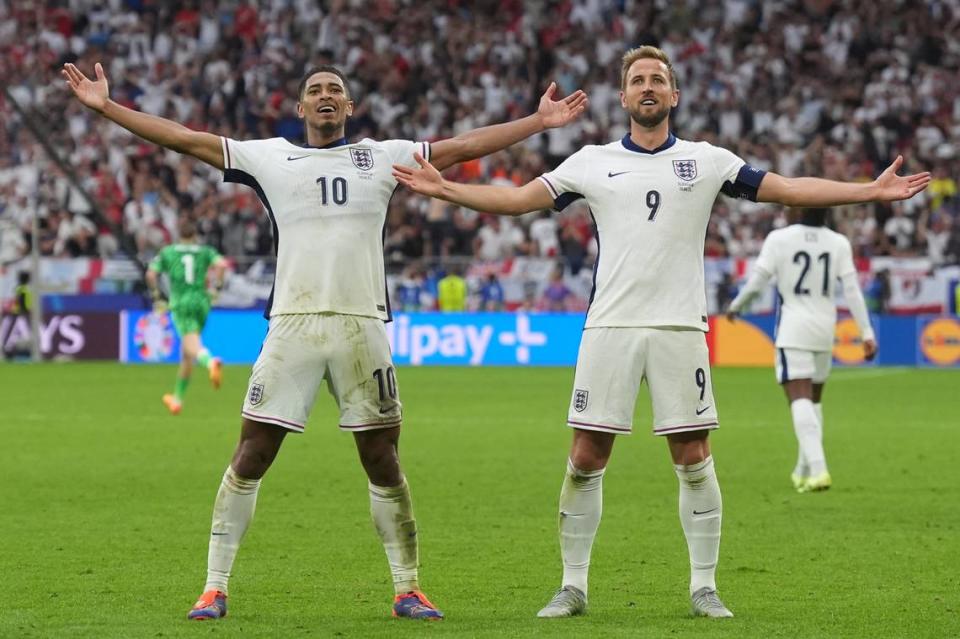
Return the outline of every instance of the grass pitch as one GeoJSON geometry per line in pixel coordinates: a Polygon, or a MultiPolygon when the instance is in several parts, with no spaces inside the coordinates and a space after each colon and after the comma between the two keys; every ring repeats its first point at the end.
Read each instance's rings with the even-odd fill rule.
{"type": "Polygon", "coordinates": [[[257,513],[235,565],[228,617],[217,622],[188,623],[184,616],[203,587],[212,501],[235,442],[248,367],[230,367],[219,393],[195,377],[182,416],[168,417],[158,398],[172,386],[174,368],[110,364],[0,365],[2,472],[0,531],[0,637],[621,637],[960,637],[960,476],[957,401],[960,371],[883,369],[835,371],[825,394],[826,448],[835,487],[825,494],[795,495],[788,482],[796,451],[787,406],[770,370],[715,370],[714,383],[723,427],[712,439],[725,508],[719,575],[720,593],[737,616],[731,620],[689,619],[687,554],[677,515],[677,484],[664,443],[649,434],[650,406],[642,390],[634,435],[618,442],[605,481],[605,512],[594,551],[589,615],[567,621],[534,618],[561,578],[555,512],[570,434],[564,424],[573,369],[402,369],[398,376],[406,414],[401,454],[412,488],[421,537],[422,585],[448,618],[434,625],[389,618],[392,591],[385,557],[369,521],[366,484],[349,435],[338,433],[332,399],[323,392],[304,436],[290,436],[261,489],[257,513]]]}

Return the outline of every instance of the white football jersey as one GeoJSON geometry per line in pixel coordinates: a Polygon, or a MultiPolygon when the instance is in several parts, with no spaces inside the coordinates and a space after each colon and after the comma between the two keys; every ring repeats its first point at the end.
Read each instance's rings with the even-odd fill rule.
{"type": "Polygon", "coordinates": [[[851,245],[846,237],[825,227],[794,224],[771,232],[765,240],[754,267],[773,278],[780,300],[775,338],[777,347],[822,351],[832,351],[837,313],[835,298],[835,285],[838,279],[856,272],[852,257],[851,245]]]}
{"type": "Polygon", "coordinates": [[[366,139],[350,145],[345,138],[324,147],[301,147],[281,138],[244,141],[222,138],[225,167],[224,180],[248,185],[256,191],[271,218],[277,266],[273,291],[266,310],[266,316],[326,312],[390,319],[383,255],[383,236],[388,204],[397,185],[391,173],[393,164],[414,166],[413,152],[418,151],[429,160],[430,144],[399,140],[377,141],[366,139]]]}
{"type": "Polygon", "coordinates": [[[706,230],[713,204],[719,192],[754,200],[765,172],[751,167],[733,153],[705,142],[689,142],[670,135],[662,146],[651,151],[638,146],[627,135],[621,140],[602,146],[587,146],[570,156],[558,168],[539,177],[554,198],[557,211],[579,198],[586,198],[597,228],[598,253],[594,270],[594,285],[585,327],[684,327],[708,331],[703,255],[706,230]]]}

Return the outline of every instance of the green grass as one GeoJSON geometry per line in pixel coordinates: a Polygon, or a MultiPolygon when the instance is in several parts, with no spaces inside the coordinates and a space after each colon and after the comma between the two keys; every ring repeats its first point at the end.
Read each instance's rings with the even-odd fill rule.
{"type": "Polygon", "coordinates": [[[556,505],[570,435],[564,423],[573,369],[401,369],[399,377],[406,414],[401,454],[413,491],[421,538],[422,584],[449,617],[438,625],[394,620],[388,616],[392,592],[385,558],[369,521],[366,485],[350,436],[338,432],[331,398],[322,392],[306,435],[290,437],[261,489],[257,513],[235,566],[229,618],[213,623],[188,623],[183,617],[203,586],[212,499],[235,442],[248,368],[229,368],[225,388],[216,394],[197,379],[180,418],[167,417],[158,399],[174,380],[172,367],[66,364],[0,366],[2,460],[0,464],[0,637],[570,637],[960,637],[960,478],[957,408],[960,371],[882,369],[835,371],[826,392],[826,448],[835,486],[824,494],[796,495],[788,485],[796,450],[786,403],[769,370],[716,370],[714,380],[723,426],[712,441],[725,502],[719,586],[736,619],[718,621],[687,618],[687,556],[676,512],[677,484],[664,443],[649,434],[649,404],[642,390],[635,436],[620,440],[605,480],[605,510],[593,557],[590,615],[570,620],[538,620],[533,616],[558,584],[560,571],[556,527],[556,505]]]}

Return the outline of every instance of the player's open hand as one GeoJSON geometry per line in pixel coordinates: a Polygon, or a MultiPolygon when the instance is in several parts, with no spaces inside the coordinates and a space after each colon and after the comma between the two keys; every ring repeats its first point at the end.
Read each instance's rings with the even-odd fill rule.
{"type": "Polygon", "coordinates": [[[416,168],[394,164],[392,174],[399,183],[418,193],[433,197],[441,197],[444,181],[440,173],[434,166],[424,159],[420,153],[414,153],[414,158],[421,168],[416,168]]]}
{"type": "Polygon", "coordinates": [[[65,63],[61,72],[73,93],[82,104],[96,111],[102,111],[105,107],[109,98],[109,92],[107,80],[101,64],[96,62],[94,69],[97,80],[90,80],[73,63],[65,63]]]}
{"type": "Polygon", "coordinates": [[[926,188],[931,180],[931,175],[928,171],[907,176],[898,176],[897,173],[903,165],[903,156],[899,154],[894,161],[874,182],[877,192],[876,201],[896,201],[908,199],[926,188]]]}
{"type": "Polygon", "coordinates": [[[864,340],[863,342],[865,359],[868,361],[872,361],[876,356],[878,349],[877,344],[875,340],[864,340]]]}
{"type": "Polygon", "coordinates": [[[587,95],[582,90],[578,90],[561,100],[553,100],[557,88],[556,81],[551,83],[539,101],[538,113],[545,128],[554,128],[564,126],[575,120],[586,110],[588,103],[587,95]]]}

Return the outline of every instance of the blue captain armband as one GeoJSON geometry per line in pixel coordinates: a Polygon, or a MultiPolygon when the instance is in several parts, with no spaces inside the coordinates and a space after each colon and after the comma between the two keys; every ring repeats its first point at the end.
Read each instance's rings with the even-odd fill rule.
{"type": "Polygon", "coordinates": [[[763,179],[767,172],[745,164],[740,169],[735,182],[725,181],[721,188],[721,192],[726,195],[732,197],[757,201],[757,195],[759,187],[763,179]]]}

